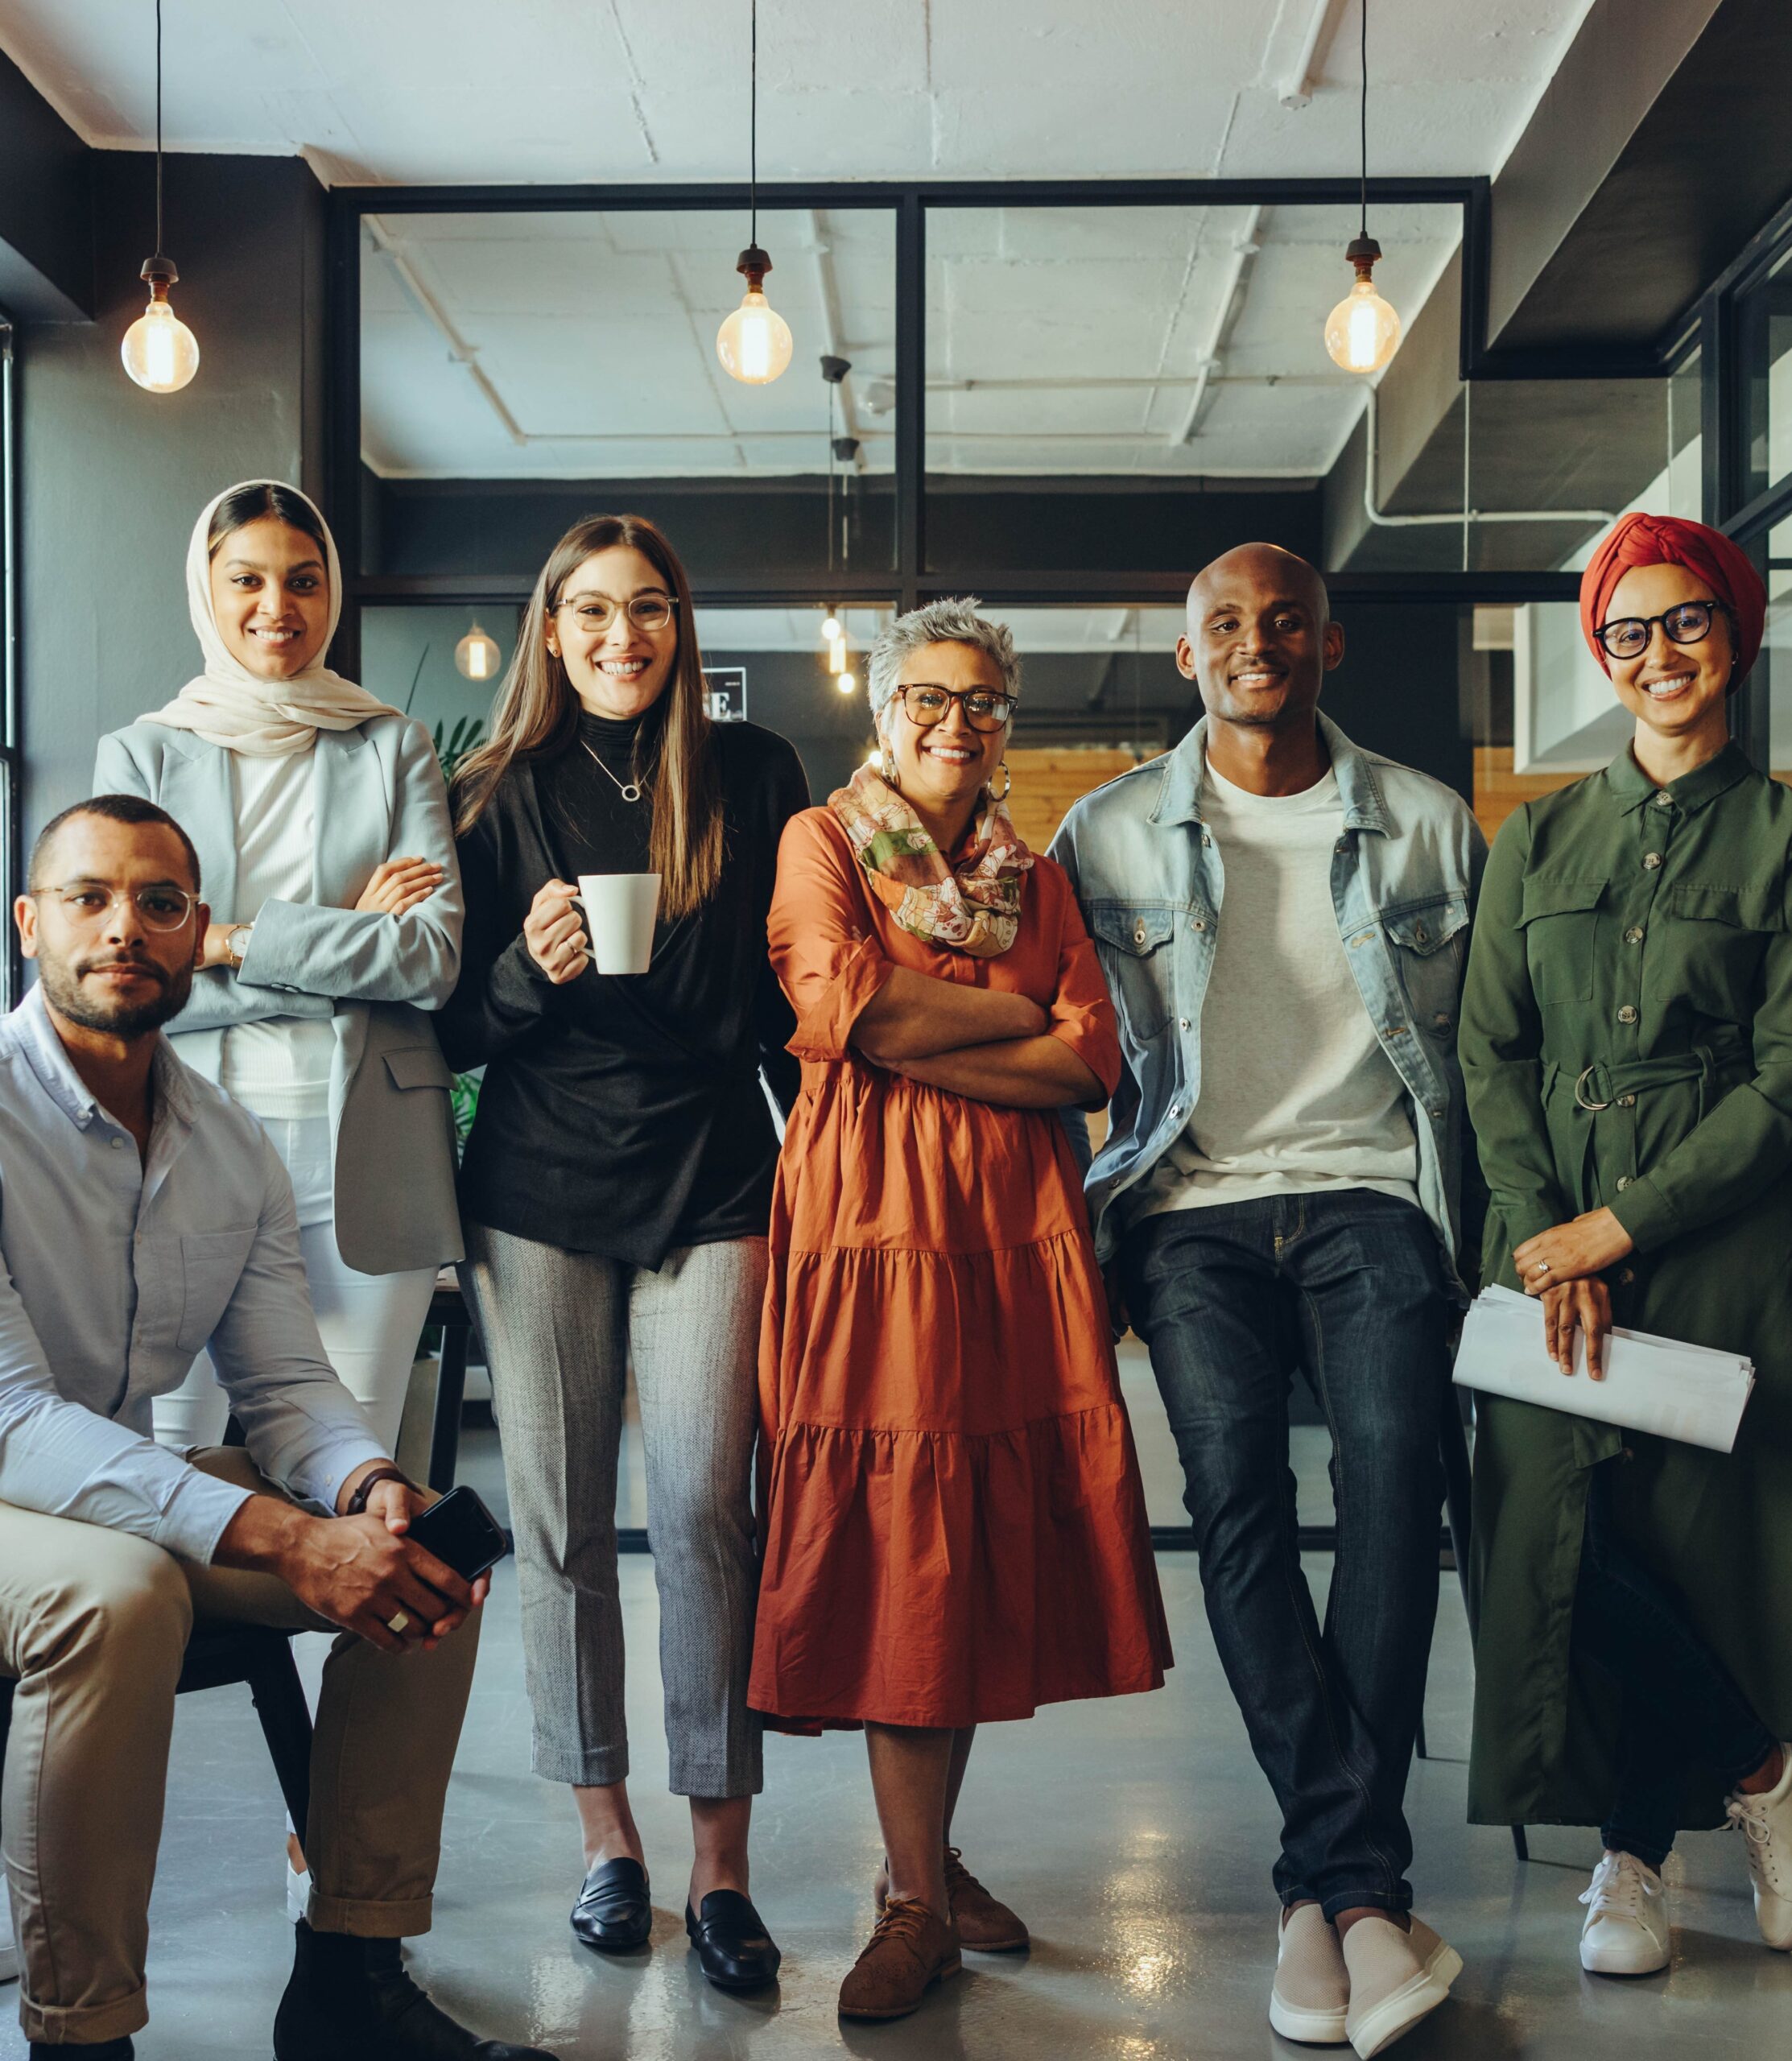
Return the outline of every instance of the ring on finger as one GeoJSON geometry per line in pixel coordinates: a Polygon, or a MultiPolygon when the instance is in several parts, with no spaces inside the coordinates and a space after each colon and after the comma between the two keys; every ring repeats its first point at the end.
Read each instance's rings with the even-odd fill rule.
{"type": "Polygon", "coordinates": [[[1532,1270],[1533,1273],[1536,1274],[1547,1274],[1550,1270],[1550,1262],[1546,1259],[1542,1259],[1536,1262],[1532,1270]]]}
{"type": "Polygon", "coordinates": [[[411,1622],[411,1614],[402,1608],[386,1621],[386,1628],[395,1635],[401,1635],[411,1622]]]}

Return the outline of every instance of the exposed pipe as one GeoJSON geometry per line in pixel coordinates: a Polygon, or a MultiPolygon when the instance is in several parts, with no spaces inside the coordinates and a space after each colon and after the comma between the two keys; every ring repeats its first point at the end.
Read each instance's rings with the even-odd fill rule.
{"type": "MultiPolygon", "coordinates": [[[[805,246],[811,255],[821,315],[825,355],[844,359],[847,357],[836,283],[831,262],[831,246],[824,233],[819,210],[807,209],[805,246]]],[[[851,397],[844,378],[836,386],[842,434],[857,438],[861,436],[851,397]]]]}
{"type": "Polygon", "coordinates": [[[499,420],[511,443],[521,447],[537,440],[523,431],[478,361],[477,349],[460,336],[449,316],[412,267],[403,248],[378,216],[365,217],[371,242],[392,268],[407,297],[422,316],[441,336],[452,361],[463,366],[499,420]]]}
{"type": "Polygon", "coordinates": [[[1264,210],[1261,204],[1252,206],[1233,242],[1230,271],[1206,347],[1200,355],[1194,390],[1179,423],[1168,440],[1173,448],[1185,446],[1193,440],[1205,409],[1213,376],[1219,371],[1221,349],[1244,302],[1250,268],[1260,248],[1257,238],[1264,210]]]}
{"type": "MultiPolygon", "coordinates": [[[[1277,84],[1277,97],[1282,106],[1292,109],[1303,107],[1311,102],[1317,81],[1315,73],[1316,56],[1327,27],[1335,11],[1340,10],[1343,0],[1304,0],[1309,11],[1305,29],[1277,84]]],[[[1282,34],[1284,21],[1299,18],[1295,12],[1303,0],[1286,0],[1272,33],[1272,44],[1287,43],[1282,34]]]]}
{"type": "Polygon", "coordinates": [[[1394,514],[1384,514],[1375,506],[1378,448],[1377,388],[1371,384],[1367,395],[1367,446],[1365,466],[1364,514],[1374,527],[1399,527],[1447,525],[1462,527],[1468,523],[1513,523],[1559,521],[1608,527],[1617,519],[1610,512],[1594,510],[1480,510],[1467,506],[1467,469],[1464,473],[1464,507],[1448,512],[1394,514]]]}

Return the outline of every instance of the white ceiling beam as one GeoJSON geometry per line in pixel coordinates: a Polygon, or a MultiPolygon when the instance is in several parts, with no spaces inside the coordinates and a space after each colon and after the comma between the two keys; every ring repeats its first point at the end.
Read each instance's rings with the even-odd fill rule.
{"type": "Polygon", "coordinates": [[[1261,205],[1253,205],[1233,241],[1228,274],[1212,330],[1200,357],[1195,389],[1181,419],[1168,439],[1172,448],[1185,446],[1195,439],[1210,399],[1211,388],[1220,367],[1220,354],[1246,295],[1249,272],[1261,247],[1259,238],[1264,212],[1261,205]]]}
{"type": "Polygon", "coordinates": [[[420,315],[440,336],[451,360],[465,369],[514,444],[520,447],[531,442],[478,361],[477,351],[461,337],[449,316],[415,271],[400,243],[390,233],[382,218],[370,214],[365,217],[370,241],[391,268],[404,293],[420,315]]]}
{"type": "Polygon", "coordinates": [[[1347,0],[1283,0],[1266,43],[1263,73],[1283,107],[1299,108],[1309,105],[1316,86],[1319,53],[1329,43],[1331,31],[1347,0]]]}

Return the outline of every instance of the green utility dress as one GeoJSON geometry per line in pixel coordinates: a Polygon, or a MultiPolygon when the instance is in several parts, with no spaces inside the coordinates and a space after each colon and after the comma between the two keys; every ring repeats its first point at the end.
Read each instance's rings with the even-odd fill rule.
{"type": "MultiPolygon", "coordinates": [[[[1476,1629],[1476,1684],[1468,1815],[1474,1822],[1598,1824],[1612,1804],[1618,1710],[1604,1677],[1571,1654],[1571,1627],[1591,1468],[1614,1458],[1612,1512],[1624,1541],[1684,1599],[1691,1618],[1778,1737],[1792,1736],[1792,793],[1761,776],[1736,746],[1658,791],[1627,752],[1602,773],[1521,809],[1501,828],[1484,874],[1462,1010],[1460,1046],[1469,1111],[1490,1196],[1482,1278],[1517,1287],[1512,1249],[1533,1234],[1602,1205],[1614,1211],[1637,1249],[1608,1274],[1615,1324],[1749,1356],[1757,1377],[1734,1453],[1721,1455],[1513,1401],[1480,1398],[1476,1444],[1471,1598],[1476,1629]]],[[[1688,1829],[1722,1822],[1717,1778],[1690,1769],[1679,1824],[1688,1829]]]]}

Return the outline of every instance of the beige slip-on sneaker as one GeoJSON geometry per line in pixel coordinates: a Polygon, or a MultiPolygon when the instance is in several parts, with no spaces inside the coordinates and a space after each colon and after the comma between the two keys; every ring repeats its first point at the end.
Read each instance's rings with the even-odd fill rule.
{"type": "Polygon", "coordinates": [[[1351,1987],[1346,2029],[1350,2042],[1363,2061],[1387,2048],[1444,2001],[1463,1965],[1460,1956],[1418,1919],[1410,1919],[1410,1930],[1404,1931],[1389,1919],[1371,1917],[1357,1920],[1341,1936],[1342,1950],[1351,1987]]]}
{"type": "Polygon", "coordinates": [[[1283,1911],[1279,1928],[1277,1968],[1270,2001],[1269,2018],[1273,2030],[1289,2040],[1311,2044],[1343,2045],[1348,2041],[1346,2024],[1350,1982],[1338,1935],[1317,1903],[1308,1903],[1283,1911]]]}

